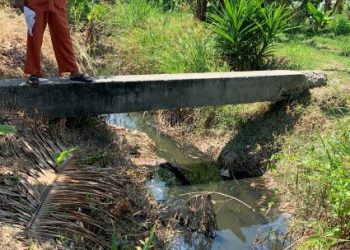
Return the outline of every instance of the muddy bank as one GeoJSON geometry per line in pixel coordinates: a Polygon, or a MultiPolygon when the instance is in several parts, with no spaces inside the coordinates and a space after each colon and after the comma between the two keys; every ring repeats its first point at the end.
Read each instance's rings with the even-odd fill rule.
{"type": "Polygon", "coordinates": [[[155,167],[166,162],[165,160],[160,157],[156,155],[156,148],[155,144],[145,133],[139,132],[135,130],[131,130],[127,128],[121,126],[111,125],[110,126],[114,133],[118,134],[123,139],[120,139],[123,144],[127,145],[127,152],[129,156],[130,161],[135,165],[140,166],[146,166],[155,167]]]}

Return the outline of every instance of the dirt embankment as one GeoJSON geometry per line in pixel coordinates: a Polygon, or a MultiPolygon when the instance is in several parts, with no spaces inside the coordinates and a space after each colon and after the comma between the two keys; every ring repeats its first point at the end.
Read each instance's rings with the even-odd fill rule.
{"type": "Polygon", "coordinates": [[[123,140],[128,146],[128,154],[130,159],[132,163],[138,166],[157,166],[165,162],[165,160],[161,158],[156,155],[156,150],[154,142],[144,133],[135,130],[131,130],[123,127],[111,125],[111,129],[118,135],[123,136],[123,140]]]}

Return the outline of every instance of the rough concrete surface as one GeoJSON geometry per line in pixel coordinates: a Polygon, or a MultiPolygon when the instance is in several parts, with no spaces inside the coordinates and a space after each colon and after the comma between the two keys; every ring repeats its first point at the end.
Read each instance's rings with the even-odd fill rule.
{"type": "Polygon", "coordinates": [[[195,107],[230,104],[235,104],[282,100],[298,95],[312,87],[325,86],[327,79],[324,73],[316,72],[279,71],[255,71],[247,72],[209,73],[148,75],[104,77],[97,78],[92,84],[78,83],[61,78],[49,79],[42,79],[40,86],[27,86],[24,79],[14,80],[0,80],[0,104],[5,105],[10,105],[15,107],[56,117],[63,116],[73,116],[131,112],[162,109],[173,109],[183,107],[195,107]]]}

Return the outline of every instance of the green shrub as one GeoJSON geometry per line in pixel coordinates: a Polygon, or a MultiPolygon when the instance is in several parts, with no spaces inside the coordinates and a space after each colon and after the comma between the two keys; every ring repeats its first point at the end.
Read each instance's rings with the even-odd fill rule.
{"type": "Polygon", "coordinates": [[[307,5],[308,9],[312,16],[311,15],[311,19],[314,31],[317,32],[318,32],[320,28],[324,28],[329,24],[332,19],[332,11],[325,11],[322,3],[316,8],[314,4],[310,2],[308,2],[307,5]]]}
{"type": "Polygon", "coordinates": [[[83,20],[86,20],[88,15],[89,15],[94,4],[93,0],[75,0],[71,1],[68,1],[68,16],[72,24],[76,25],[80,24],[83,20]]]}
{"type": "Polygon", "coordinates": [[[273,47],[273,43],[278,35],[288,29],[288,24],[291,19],[291,11],[282,5],[274,3],[269,4],[265,3],[261,0],[224,0],[224,4],[221,8],[216,8],[213,13],[209,13],[209,20],[208,27],[216,33],[221,50],[225,54],[234,70],[242,70],[263,69],[268,58],[272,56],[273,47]]]}
{"type": "Polygon", "coordinates": [[[331,23],[331,26],[332,30],[335,34],[336,35],[345,35],[350,34],[350,22],[346,16],[342,15],[337,15],[331,23]]]}

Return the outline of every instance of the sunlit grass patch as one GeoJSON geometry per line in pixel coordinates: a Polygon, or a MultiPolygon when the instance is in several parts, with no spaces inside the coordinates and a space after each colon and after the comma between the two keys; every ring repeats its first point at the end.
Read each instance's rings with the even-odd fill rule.
{"type": "Polygon", "coordinates": [[[288,67],[295,69],[302,70],[340,70],[348,69],[350,66],[350,58],[343,57],[331,51],[323,50],[314,47],[301,42],[293,42],[289,43],[277,44],[275,55],[279,57],[285,57],[288,62],[288,67]]]}
{"type": "Polygon", "coordinates": [[[340,55],[348,56],[347,53],[350,53],[350,36],[339,36],[332,38],[333,37],[323,36],[316,36],[311,39],[315,42],[317,47],[327,50],[328,49],[332,51],[340,53],[340,55]]]}
{"type": "Polygon", "coordinates": [[[111,17],[106,17],[108,25],[107,28],[112,35],[109,39],[110,45],[118,49],[118,56],[106,55],[107,59],[113,60],[104,71],[116,72],[118,67],[127,67],[128,73],[135,74],[168,73],[200,72],[217,71],[228,71],[229,67],[221,58],[212,34],[204,26],[204,25],[195,19],[190,11],[182,11],[174,10],[165,12],[158,6],[147,2],[143,0],[135,0],[127,3],[121,3],[113,8],[110,13],[111,17]],[[123,65],[119,65],[114,60],[123,60],[123,65]]]}
{"type": "Polygon", "coordinates": [[[284,141],[283,150],[275,155],[273,159],[277,162],[273,169],[287,186],[288,193],[296,204],[296,217],[301,220],[298,226],[305,224],[311,230],[313,235],[304,244],[313,249],[312,247],[319,249],[327,249],[340,239],[345,239],[349,237],[350,227],[350,136],[350,119],[348,115],[343,118],[335,120],[331,128],[311,134],[307,130],[302,133],[296,133],[284,141]]]}

